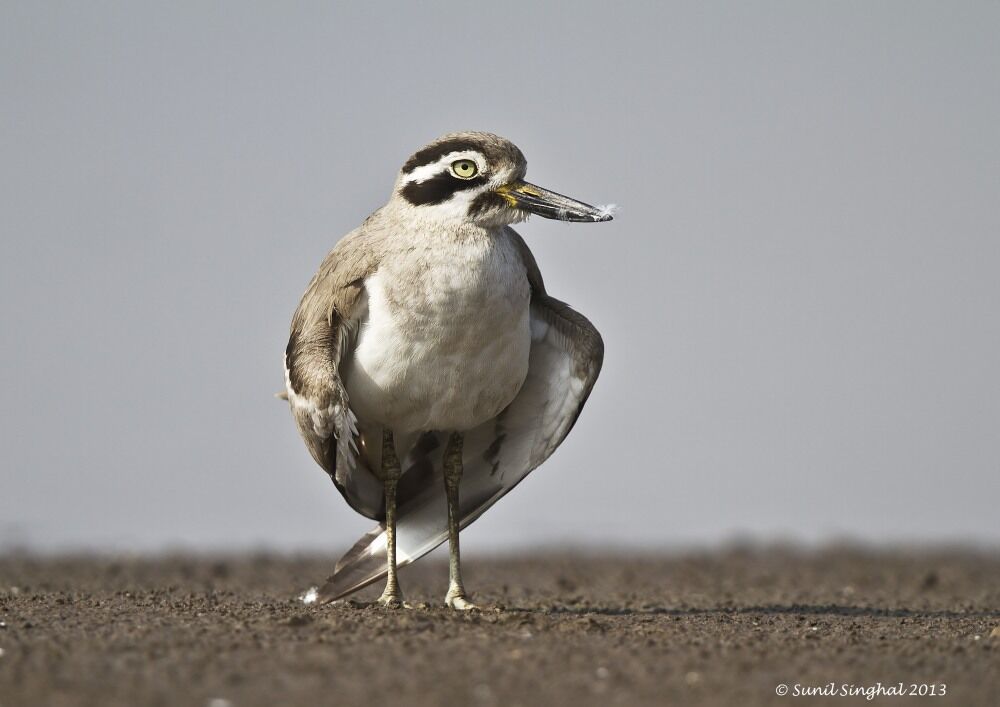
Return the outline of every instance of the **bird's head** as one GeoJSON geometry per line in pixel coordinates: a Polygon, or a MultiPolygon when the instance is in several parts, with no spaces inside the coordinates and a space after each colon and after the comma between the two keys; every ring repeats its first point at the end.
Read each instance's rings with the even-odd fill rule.
{"type": "Polygon", "coordinates": [[[413,154],[402,167],[396,182],[392,199],[399,206],[407,209],[421,220],[442,223],[473,223],[485,227],[497,227],[525,220],[531,214],[564,221],[587,222],[607,221],[612,219],[612,207],[595,207],[524,181],[527,163],[520,149],[508,140],[493,134],[481,132],[461,132],[444,135],[413,154]]]}

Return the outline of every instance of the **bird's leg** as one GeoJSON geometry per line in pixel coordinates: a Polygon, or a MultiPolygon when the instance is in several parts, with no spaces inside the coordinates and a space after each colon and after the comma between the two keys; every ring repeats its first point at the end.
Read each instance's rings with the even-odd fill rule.
{"type": "Polygon", "coordinates": [[[445,600],[446,605],[454,609],[466,610],[477,608],[469,600],[461,580],[459,537],[459,485],[463,470],[462,454],[464,436],[456,431],[450,437],[443,457],[443,469],[448,508],[449,558],[449,588],[445,600]]]}
{"type": "Polygon", "coordinates": [[[388,572],[386,586],[378,601],[385,606],[406,606],[397,581],[396,550],[396,491],[398,482],[402,472],[395,448],[393,434],[389,428],[383,428],[381,463],[381,474],[385,492],[386,514],[386,539],[388,572]]]}

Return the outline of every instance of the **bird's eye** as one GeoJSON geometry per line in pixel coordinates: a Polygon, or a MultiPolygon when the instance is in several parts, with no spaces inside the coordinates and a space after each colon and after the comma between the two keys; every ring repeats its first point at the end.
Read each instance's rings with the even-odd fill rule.
{"type": "Polygon", "coordinates": [[[472,179],[478,172],[478,167],[474,161],[467,159],[463,159],[452,162],[451,169],[454,175],[462,179],[472,179]]]}

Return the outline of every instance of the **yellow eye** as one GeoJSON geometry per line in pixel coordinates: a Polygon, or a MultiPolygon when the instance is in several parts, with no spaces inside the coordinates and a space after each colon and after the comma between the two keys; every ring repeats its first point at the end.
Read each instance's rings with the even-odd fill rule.
{"type": "Polygon", "coordinates": [[[478,172],[478,167],[474,161],[466,159],[462,159],[452,163],[451,168],[454,175],[462,179],[472,179],[478,172]]]}

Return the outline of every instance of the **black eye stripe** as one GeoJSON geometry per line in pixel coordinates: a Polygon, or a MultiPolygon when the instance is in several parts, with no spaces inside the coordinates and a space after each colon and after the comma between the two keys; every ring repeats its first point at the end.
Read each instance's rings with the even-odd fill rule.
{"type": "Polygon", "coordinates": [[[407,174],[421,166],[435,163],[443,157],[454,152],[474,151],[480,152],[480,144],[464,139],[454,139],[445,141],[425,148],[414,154],[402,167],[402,173],[407,174]]]}
{"type": "Polygon", "coordinates": [[[487,179],[482,176],[470,179],[458,179],[449,172],[443,172],[421,182],[411,182],[405,185],[401,191],[403,197],[412,204],[416,206],[438,204],[446,201],[458,192],[483,186],[487,183],[487,179]]]}

